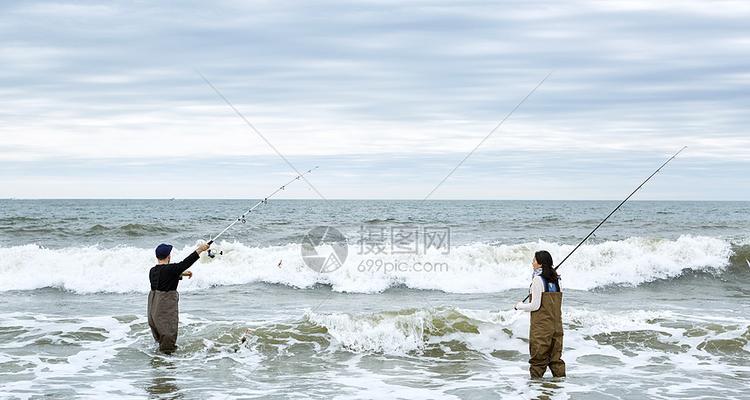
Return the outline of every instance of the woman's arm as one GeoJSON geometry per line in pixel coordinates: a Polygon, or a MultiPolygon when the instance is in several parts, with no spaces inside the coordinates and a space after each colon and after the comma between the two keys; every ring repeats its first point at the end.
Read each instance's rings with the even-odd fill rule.
{"type": "Polygon", "coordinates": [[[543,291],[543,282],[540,276],[535,276],[532,282],[531,291],[531,303],[524,303],[520,302],[516,304],[515,309],[518,310],[530,312],[536,311],[540,308],[541,304],[541,298],[543,291]]]}

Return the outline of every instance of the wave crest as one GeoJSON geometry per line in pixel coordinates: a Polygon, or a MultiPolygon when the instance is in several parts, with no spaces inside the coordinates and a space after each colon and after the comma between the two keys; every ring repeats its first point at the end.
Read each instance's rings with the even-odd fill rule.
{"type": "MultiPolygon", "coordinates": [[[[418,255],[402,255],[390,257],[386,261],[408,265],[434,263],[443,263],[448,267],[438,270],[369,270],[361,268],[369,256],[360,254],[358,246],[350,246],[349,257],[341,268],[331,273],[318,273],[304,266],[297,244],[266,247],[252,247],[236,242],[222,242],[217,247],[225,253],[213,259],[204,256],[193,268],[194,278],[181,283],[180,290],[198,290],[216,286],[262,282],[308,289],[319,284],[330,285],[333,290],[342,292],[375,293],[395,287],[462,293],[485,293],[528,287],[530,276],[529,263],[535,251],[545,249],[551,252],[555,260],[561,260],[574,246],[540,241],[520,244],[472,244],[453,247],[448,255],[437,251],[418,255]],[[202,264],[212,264],[205,269],[202,264]]],[[[690,271],[721,272],[736,259],[730,242],[717,238],[697,236],[682,236],[675,240],[636,238],[583,245],[560,269],[563,288],[585,290],[612,285],[633,286],[661,279],[671,279],[690,271]]],[[[50,249],[33,245],[0,248],[0,291],[36,289],[50,287],[81,293],[104,292],[145,292],[149,290],[148,271],[155,263],[152,249],[129,247],[101,248],[96,246],[50,249]]],[[[176,249],[173,258],[177,261],[191,252],[193,247],[187,246],[180,250],[176,249]]],[[[745,254],[747,248],[739,246],[740,253],[745,254]]]]}

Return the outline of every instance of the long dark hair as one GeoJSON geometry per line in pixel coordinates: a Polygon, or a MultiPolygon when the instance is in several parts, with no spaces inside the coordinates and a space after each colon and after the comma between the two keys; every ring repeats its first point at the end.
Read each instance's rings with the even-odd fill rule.
{"type": "Polygon", "coordinates": [[[548,282],[557,284],[558,282],[559,276],[553,266],[553,260],[551,255],[548,251],[544,250],[536,251],[534,257],[536,260],[536,262],[542,265],[542,272],[541,276],[548,282]]]}

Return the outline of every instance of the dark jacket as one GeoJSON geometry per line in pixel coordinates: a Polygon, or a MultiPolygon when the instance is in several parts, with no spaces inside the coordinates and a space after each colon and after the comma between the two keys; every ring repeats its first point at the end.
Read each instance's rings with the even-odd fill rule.
{"type": "Polygon", "coordinates": [[[178,263],[163,264],[152,267],[149,273],[149,277],[151,286],[151,290],[166,291],[176,290],[182,273],[193,265],[199,258],[198,252],[193,252],[182,261],[178,263]]]}

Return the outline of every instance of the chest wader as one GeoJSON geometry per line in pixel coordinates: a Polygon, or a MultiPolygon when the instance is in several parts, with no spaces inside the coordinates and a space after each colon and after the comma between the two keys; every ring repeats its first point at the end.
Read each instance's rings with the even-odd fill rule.
{"type": "Polygon", "coordinates": [[[563,330],[561,316],[562,292],[557,291],[553,292],[546,291],[548,286],[545,281],[545,291],[541,296],[541,305],[539,309],[530,313],[530,334],[529,339],[530,361],[530,372],[531,378],[542,378],[548,366],[555,377],[566,377],[565,364],[561,357],[563,345],[563,330]]]}
{"type": "Polygon", "coordinates": [[[177,291],[165,291],[151,290],[148,296],[148,321],[153,337],[159,344],[159,350],[167,354],[171,353],[175,350],[178,331],[178,307],[179,295],[177,291]]]}

